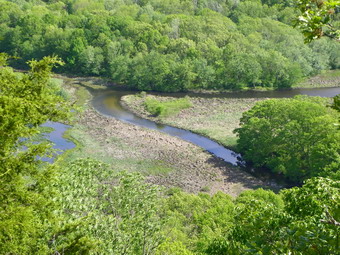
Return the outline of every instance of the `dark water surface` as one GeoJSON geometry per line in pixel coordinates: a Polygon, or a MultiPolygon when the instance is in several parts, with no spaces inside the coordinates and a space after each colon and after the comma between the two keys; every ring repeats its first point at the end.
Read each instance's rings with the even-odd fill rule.
{"type": "MultiPolygon", "coordinates": [[[[123,108],[120,102],[122,96],[135,93],[130,91],[115,90],[111,89],[105,89],[107,90],[91,91],[93,97],[92,104],[95,109],[102,114],[113,117],[119,120],[132,124],[163,132],[173,136],[178,137],[184,140],[199,146],[205,150],[233,165],[244,165],[244,163],[240,161],[241,159],[240,155],[205,137],[185,130],[166,125],[158,124],[152,121],[139,117],[136,115],[123,108]]],[[[340,87],[338,88],[299,89],[279,91],[266,91],[262,92],[256,91],[237,92],[212,94],[192,93],[154,93],[158,95],[181,97],[187,96],[209,98],[213,97],[234,98],[277,98],[292,97],[296,95],[303,95],[327,97],[333,97],[340,93],[340,87]]]]}

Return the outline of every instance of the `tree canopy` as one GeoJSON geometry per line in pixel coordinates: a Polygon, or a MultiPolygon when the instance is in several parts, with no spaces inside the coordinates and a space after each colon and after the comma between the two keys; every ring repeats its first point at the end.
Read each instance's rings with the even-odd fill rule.
{"type": "Polygon", "coordinates": [[[274,99],[263,101],[258,103],[250,110],[244,113],[241,119],[241,127],[235,131],[239,137],[238,142],[238,148],[243,155],[245,159],[253,163],[255,167],[266,167],[275,172],[280,173],[291,180],[300,181],[313,176],[323,175],[328,176],[337,172],[340,167],[340,133],[337,126],[339,113],[327,106],[325,99],[309,97],[296,97],[292,99],[274,99]]]}
{"type": "Polygon", "coordinates": [[[110,1],[77,0],[49,1],[14,1],[0,0],[0,50],[21,58],[12,63],[21,68],[27,60],[55,54],[61,57],[65,63],[61,71],[86,75],[97,75],[109,77],[115,82],[125,85],[130,88],[142,90],[175,91],[198,89],[240,89],[256,86],[274,88],[283,88],[290,87],[302,78],[315,74],[323,70],[340,68],[340,46],[333,41],[325,38],[310,45],[303,44],[304,39],[300,32],[292,26],[294,18],[298,15],[291,1],[230,0],[226,1],[216,0],[196,0],[166,1],[152,0],[134,1],[130,0],[110,1]]]}

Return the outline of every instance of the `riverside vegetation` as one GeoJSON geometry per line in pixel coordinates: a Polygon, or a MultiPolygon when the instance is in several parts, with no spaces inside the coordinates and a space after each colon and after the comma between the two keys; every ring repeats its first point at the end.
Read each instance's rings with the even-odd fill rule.
{"type": "MultiPolygon", "coordinates": [[[[0,50],[19,58],[10,63],[23,68],[26,61],[35,57],[43,60],[30,60],[28,73],[17,74],[7,66],[8,54],[0,55],[0,254],[153,254],[157,255],[204,254],[337,254],[339,250],[340,201],[339,164],[339,96],[329,107],[319,98],[300,98],[259,102],[242,116],[238,147],[248,153],[244,143],[259,144],[262,157],[247,156],[256,164],[273,168],[291,178],[304,180],[303,185],[275,193],[269,190],[260,189],[244,191],[235,198],[219,191],[212,195],[204,193],[188,193],[177,188],[168,188],[147,182],[139,172],[116,171],[114,164],[103,163],[97,158],[68,158],[68,152],[51,164],[41,161],[39,157],[52,155],[48,141],[36,142],[37,135],[44,130],[38,127],[48,120],[67,122],[79,106],[72,105],[56,82],[50,82],[50,73],[54,65],[61,64],[64,71],[106,76],[129,87],[147,90],[175,91],[201,88],[208,89],[239,89],[257,86],[279,88],[291,86],[302,77],[311,75],[321,70],[339,67],[339,43],[324,38],[306,46],[299,32],[290,26],[292,18],[298,15],[291,5],[294,1],[268,0],[222,1],[218,0],[190,1],[129,0],[111,1],[72,0],[52,1],[0,1],[0,50]],[[57,57],[41,57],[55,53],[65,59],[65,64],[57,57]],[[278,149],[274,155],[272,147],[278,149]]],[[[321,26],[334,17],[337,28],[337,14],[333,8],[338,6],[336,1],[312,2],[311,24],[316,24],[315,29],[305,31],[309,39],[323,35],[321,26]],[[326,19],[315,19],[315,7],[326,11],[326,19]]],[[[299,6],[303,9],[307,1],[299,0],[299,6]]],[[[337,34],[332,31],[324,31],[331,37],[337,34]]],[[[75,93],[83,96],[83,89],[75,93]]]]}
{"type": "MultiPolygon", "coordinates": [[[[31,73],[17,76],[8,67],[0,69],[2,92],[6,87],[17,88],[11,95],[11,102],[26,100],[25,105],[35,105],[39,108],[39,103],[48,102],[52,108],[40,108],[52,110],[53,116],[46,111],[39,118],[39,122],[31,121],[35,118],[26,119],[21,131],[13,138],[12,133],[17,131],[6,127],[14,121],[22,121],[24,118],[13,118],[12,114],[2,120],[2,131],[9,135],[2,136],[3,145],[13,141],[16,145],[3,147],[1,171],[1,190],[7,191],[1,193],[1,253],[34,254],[60,253],[65,254],[243,254],[269,253],[280,254],[293,252],[299,254],[336,254],[339,247],[338,227],[339,215],[339,182],[335,176],[308,179],[302,187],[283,190],[278,194],[262,189],[245,191],[235,198],[220,192],[213,194],[189,194],[177,189],[166,189],[156,185],[144,182],[143,177],[137,173],[117,172],[112,166],[101,162],[96,159],[82,158],[66,162],[61,158],[52,165],[44,164],[33,157],[44,154],[46,143],[28,145],[29,140],[22,141],[31,149],[21,152],[23,157],[18,157],[17,151],[21,144],[17,142],[19,137],[29,137],[40,130],[35,128],[45,120],[52,117],[56,120],[58,108],[64,113],[69,111],[60,108],[63,97],[51,86],[47,86],[48,64],[56,60],[45,59],[41,62],[33,62],[31,73]],[[25,92],[40,91],[49,101],[33,98],[29,92],[23,97],[20,84],[25,84],[25,92]]],[[[8,102],[9,93],[0,93],[0,102],[8,102]]],[[[37,114],[36,108],[28,107],[23,114],[37,114]]],[[[2,104],[1,112],[5,113],[7,104],[2,104]]],[[[317,103],[318,99],[310,99],[317,103]]]]}

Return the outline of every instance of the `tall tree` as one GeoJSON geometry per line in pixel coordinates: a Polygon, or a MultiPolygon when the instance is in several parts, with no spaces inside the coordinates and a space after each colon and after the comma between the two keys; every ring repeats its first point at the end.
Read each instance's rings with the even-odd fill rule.
{"type": "Polygon", "coordinates": [[[38,143],[33,142],[31,138],[39,132],[38,126],[49,120],[55,121],[66,120],[69,110],[68,105],[49,84],[50,75],[52,67],[63,63],[56,57],[46,57],[40,61],[33,60],[29,62],[31,69],[28,74],[16,73],[6,65],[8,57],[6,54],[0,54],[0,175],[0,248],[1,254],[46,254],[48,250],[48,238],[54,225],[53,204],[51,198],[53,194],[52,185],[54,179],[52,166],[38,159],[49,154],[50,145],[46,142],[38,143]]]}

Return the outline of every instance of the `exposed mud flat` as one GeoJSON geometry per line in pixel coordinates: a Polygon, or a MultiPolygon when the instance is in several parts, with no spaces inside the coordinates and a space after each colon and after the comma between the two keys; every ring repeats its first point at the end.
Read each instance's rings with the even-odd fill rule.
{"type": "Polygon", "coordinates": [[[89,135],[103,146],[108,154],[112,157],[123,159],[158,160],[175,169],[169,173],[147,176],[147,180],[152,183],[166,186],[167,187],[179,187],[188,192],[196,193],[202,191],[213,193],[220,191],[236,196],[244,190],[265,186],[263,182],[244,172],[205,152],[200,148],[182,140],[159,132],[128,124],[100,114],[90,107],[82,115],[79,119],[79,124],[85,126],[89,135]],[[114,140],[122,141],[117,145],[114,140]]]}

